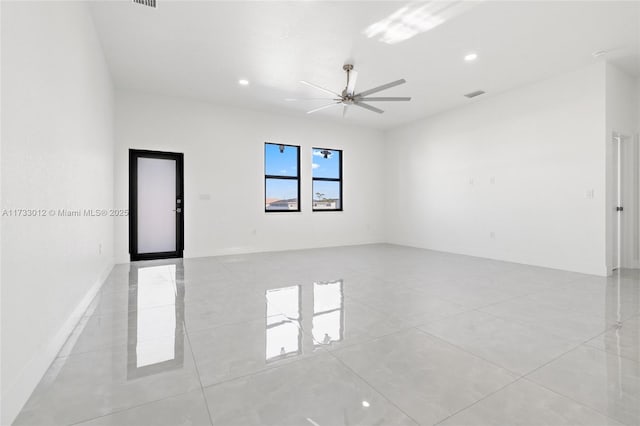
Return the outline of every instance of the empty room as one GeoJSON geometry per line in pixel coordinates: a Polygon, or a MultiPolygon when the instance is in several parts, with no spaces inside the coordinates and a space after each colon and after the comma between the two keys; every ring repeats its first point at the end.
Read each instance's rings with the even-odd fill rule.
{"type": "Polygon", "coordinates": [[[1,30],[1,235],[1,394],[1,425],[188,425],[289,426],[398,425],[497,426],[640,425],[640,1],[378,1],[0,0],[1,30]]]}

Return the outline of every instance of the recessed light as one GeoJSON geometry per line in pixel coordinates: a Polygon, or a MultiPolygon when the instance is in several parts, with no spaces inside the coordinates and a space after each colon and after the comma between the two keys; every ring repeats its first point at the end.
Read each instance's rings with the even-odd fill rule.
{"type": "Polygon", "coordinates": [[[366,408],[370,407],[370,403],[368,401],[364,400],[362,402],[362,406],[366,408]]]}
{"type": "Polygon", "coordinates": [[[479,56],[475,53],[470,53],[464,56],[464,60],[467,62],[471,62],[475,61],[478,57],[479,56]]]}
{"type": "Polygon", "coordinates": [[[245,86],[249,85],[249,81],[245,79],[240,79],[238,82],[238,84],[243,85],[241,86],[245,86]]]}

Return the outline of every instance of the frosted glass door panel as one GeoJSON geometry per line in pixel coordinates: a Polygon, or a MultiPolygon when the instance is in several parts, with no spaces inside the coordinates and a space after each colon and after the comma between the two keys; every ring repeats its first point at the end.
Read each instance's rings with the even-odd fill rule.
{"type": "Polygon", "coordinates": [[[176,161],[171,159],[144,158],[140,157],[137,160],[137,192],[138,254],[150,253],[171,252],[176,251],[176,161]]]}

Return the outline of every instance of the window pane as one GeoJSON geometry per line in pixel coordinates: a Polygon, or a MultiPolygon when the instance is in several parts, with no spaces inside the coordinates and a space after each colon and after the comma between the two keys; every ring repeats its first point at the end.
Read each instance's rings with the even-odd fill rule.
{"type": "Polygon", "coordinates": [[[340,158],[341,152],[337,150],[329,150],[314,148],[313,151],[312,163],[313,173],[313,177],[330,178],[340,178],[340,158]]]}
{"type": "Polygon", "coordinates": [[[313,181],[313,210],[330,210],[341,209],[341,205],[340,192],[341,182],[335,181],[313,181]]]}
{"type": "Polygon", "coordinates": [[[342,291],[342,281],[335,281],[337,282],[319,283],[314,283],[313,289],[314,297],[314,314],[322,313],[323,312],[342,308],[342,302],[343,298],[342,291]]]}
{"type": "Polygon", "coordinates": [[[265,208],[267,210],[298,210],[298,179],[266,179],[265,208]]]}
{"type": "MultiPolygon", "coordinates": [[[[291,286],[282,288],[272,289],[266,291],[267,311],[267,322],[269,325],[269,319],[279,314],[283,314],[289,319],[300,319],[300,286],[291,286]]],[[[281,321],[281,319],[277,319],[276,321],[281,321]]]]}
{"type": "Polygon", "coordinates": [[[268,361],[291,355],[300,353],[301,329],[299,321],[300,317],[300,286],[289,287],[267,290],[266,293],[267,308],[266,329],[266,360],[268,361]]]}
{"type": "Polygon", "coordinates": [[[265,144],[265,175],[290,176],[298,176],[298,147],[273,144],[265,144]],[[284,151],[280,152],[281,148],[284,151]]]}
{"type": "Polygon", "coordinates": [[[340,310],[337,310],[322,314],[314,315],[312,322],[312,334],[314,339],[317,344],[326,345],[341,340],[342,324],[342,318],[340,310]]]}
{"type": "Polygon", "coordinates": [[[343,304],[342,281],[319,283],[314,283],[314,314],[312,322],[312,334],[316,343],[326,345],[342,339],[343,331],[343,304]]]}
{"type": "Polygon", "coordinates": [[[266,329],[266,355],[265,357],[267,361],[276,358],[282,357],[300,352],[300,329],[294,322],[285,322],[266,329]]]}

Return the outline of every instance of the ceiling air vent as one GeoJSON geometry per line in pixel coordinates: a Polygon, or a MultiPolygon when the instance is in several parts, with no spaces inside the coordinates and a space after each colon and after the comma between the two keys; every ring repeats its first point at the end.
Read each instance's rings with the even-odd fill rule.
{"type": "Polygon", "coordinates": [[[476,90],[478,91],[471,92],[464,95],[465,97],[469,98],[473,98],[481,95],[486,93],[487,92],[480,90],[476,90]]]}
{"type": "Polygon", "coordinates": [[[155,8],[157,7],[156,2],[156,0],[132,0],[133,2],[138,4],[150,7],[155,8]]]}

